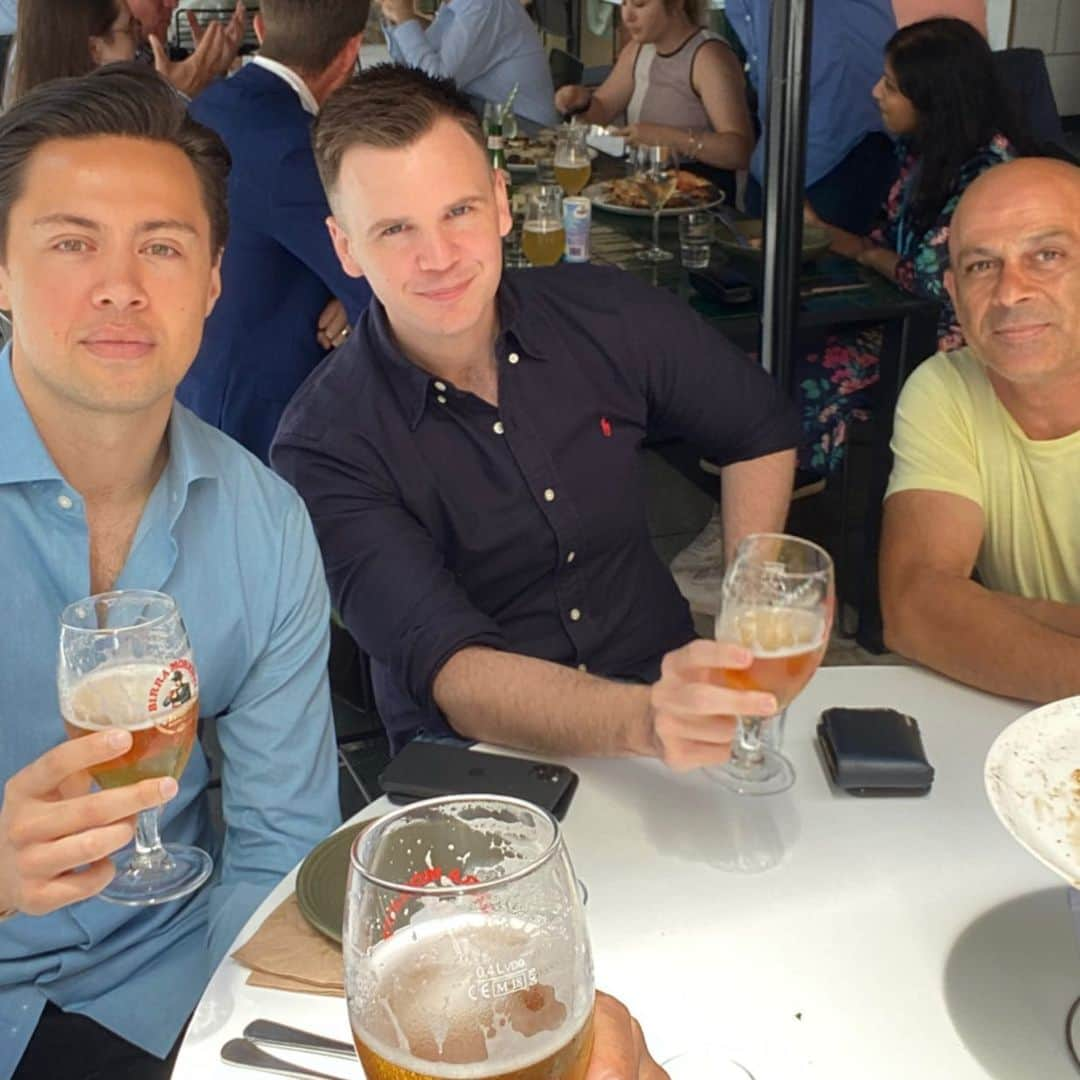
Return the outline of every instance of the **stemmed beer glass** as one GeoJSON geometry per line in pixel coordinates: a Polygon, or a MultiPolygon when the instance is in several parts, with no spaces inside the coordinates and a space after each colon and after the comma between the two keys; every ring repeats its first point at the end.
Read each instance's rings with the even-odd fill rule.
{"type": "Polygon", "coordinates": [[[570,124],[562,128],[558,133],[554,158],[554,171],[556,180],[568,196],[578,196],[590,179],[592,165],[587,140],[588,127],[584,125],[570,124]]]}
{"type": "Polygon", "coordinates": [[[678,157],[670,147],[662,145],[639,145],[631,151],[634,170],[633,178],[652,213],[652,246],[639,254],[642,260],[655,263],[673,260],[673,254],[659,246],[659,214],[676,190],[678,178],[678,157]]]}
{"type": "Polygon", "coordinates": [[[349,1015],[357,1051],[368,1080],[406,1080],[466,1076],[479,1080],[584,1080],[592,1050],[594,993],[592,965],[582,902],[557,823],[544,810],[518,799],[481,795],[464,795],[425,800],[387,815],[358,836],[352,847],[343,931],[344,966],[349,1015]]]}
{"type": "MultiPolygon", "coordinates": [[[[112,727],[123,727],[132,733],[132,746],[125,754],[92,767],[91,774],[101,788],[116,788],[152,778],[180,777],[190,756],[196,734],[199,711],[198,680],[187,632],[175,601],[165,593],[132,589],[94,595],[67,606],[62,612],[58,669],[58,693],[65,730],[70,739],[112,727]]],[[[133,853],[118,864],[116,876],[99,895],[103,899],[130,906],[146,906],[177,899],[191,893],[207,880],[214,864],[208,854],[195,846],[163,845],[159,833],[160,806],[139,812],[133,853]]]]}
{"type": "MultiPolygon", "coordinates": [[[[828,643],[835,603],[833,562],[827,552],[807,540],[784,534],[751,534],[740,542],[723,581],[721,610],[716,623],[716,638],[741,644],[753,652],[753,663],[744,670],[725,669],[717,673],[717,682],[732,689],[770,692],[777,698],[778,714],[770,720],[775,726],[792,700],[802,691],[819,666],[828,643]]],[[[786,757],[761,742],[761,717],[739,717],[730,762],[709,772],[724,787],[741,794],[774,794],[792,786],[795,771],[786,757]]]]}

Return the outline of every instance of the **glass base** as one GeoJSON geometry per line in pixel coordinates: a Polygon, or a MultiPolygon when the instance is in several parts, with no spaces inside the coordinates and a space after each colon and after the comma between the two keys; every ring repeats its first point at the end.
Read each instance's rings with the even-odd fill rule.
{"type": "Polygon", "coordinates": [[[722,788],[740,795],[773,795],[787,790],[794,784],[795,770],[786,757],[772,750],[761,748],[759,761],[751,765],[737,768],[730,764],[705,770],[708,776],[722,788]]]}
{"type": "Polygon", "coordinates": [[[167,858],[151,868],[135,865],[136,855],[132,854],[126,862],[118,865],[117,874],[105,889],[97,895],[100,899],[126,906],[152,906],[181,898],[197,890],[209,877],[213,868],[213,859],[199,847],[180,845],[170,845],[165,850],[167,858]]]}
{"type": "Polygon", "coordinates": [[[640,252],[638,258],[643,261],[651,263],[656,263],[670,261],[675,257],[673,253],[658,247],[651,247],[640,252]]]}

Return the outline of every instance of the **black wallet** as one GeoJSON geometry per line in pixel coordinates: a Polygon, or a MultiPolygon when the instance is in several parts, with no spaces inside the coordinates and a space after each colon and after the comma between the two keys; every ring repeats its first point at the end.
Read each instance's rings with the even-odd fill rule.
{"type": "Polygon", "coordinates": [[[935,771],[927,760],[916,719],[892,709],[861,709],[836,707],[823,711],[817,730],[820,749],[834,785],[856,795],[920,795],[929,793],[935,771]]]}

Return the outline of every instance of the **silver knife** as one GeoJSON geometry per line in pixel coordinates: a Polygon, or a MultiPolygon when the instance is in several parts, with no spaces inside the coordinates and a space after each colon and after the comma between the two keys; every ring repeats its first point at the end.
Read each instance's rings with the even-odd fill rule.
{"type": "Polygon", "coordinates": [[[273,1047],[299,1050],[335,1056],[356,1060],[356,1052],[352,1043],[332,1039],[266,1019],[256,1019],[248,1024],[243,1031],[244,1038],[256,1043],[273,1047]]]}
{"type": "Polygon", "coordinates": [[[246,1039],[236,1038],[225,1043],[220,1052],[221,1059],[229,1064],[300,1080],[346,1080],[346,1078],[309,1069],[293,1064],[259,1049],[255,1044],[246,1039]]]}

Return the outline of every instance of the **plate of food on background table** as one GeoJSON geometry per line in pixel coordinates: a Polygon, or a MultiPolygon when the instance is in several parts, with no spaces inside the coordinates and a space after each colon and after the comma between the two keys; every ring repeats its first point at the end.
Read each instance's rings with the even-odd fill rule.
{"type": "MultiPolygon", "coordinates": [[[[641,182],[634,175],[590,184],[582,193],[596,208],[626,215],[652,217],[652,211],[641,182]]],[[[710,181],[687,170],[679,169],[677,173],[675,189],[659,212],[661,216],[675,216],[692,210],[709,209],[720,205],[724,198],[723,193],[710,181]]]]}

